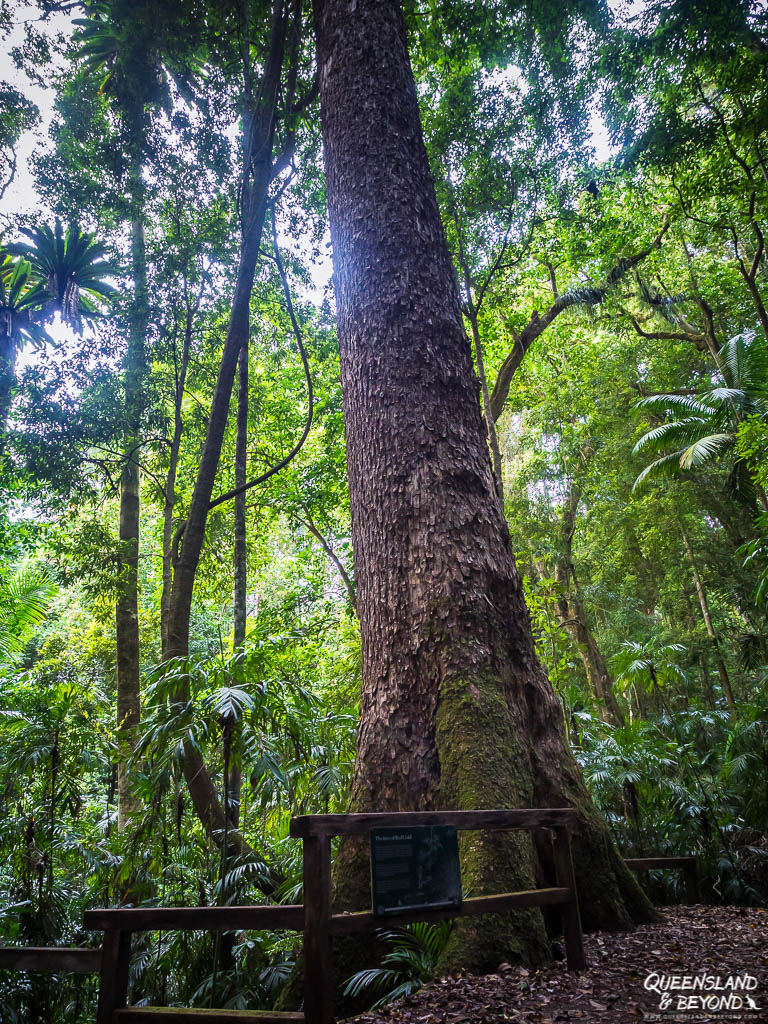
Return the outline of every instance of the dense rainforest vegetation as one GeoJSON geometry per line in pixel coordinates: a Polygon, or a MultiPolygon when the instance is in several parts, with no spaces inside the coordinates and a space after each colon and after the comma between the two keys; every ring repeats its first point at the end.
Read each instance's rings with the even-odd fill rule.
{"type": "MultiPolygon", "coordinates": [[[[498,0],[494,3],[303,0],[0,0],[6,55],[0,95],[0,945],[97,944],[82,928],[83,910],[98,906],[301,902],[301,848],[287,833],[291,815],[330,811],[573,805],[580,813],[573,854],[585,926],[626,929],[680,896],[676,877],[652,874],[644,894],[620,856],[697,855],[705,900],[750,905],[768,896],[768,11],[758,0],[498,0]]],[[[132,1002],[252,1008],[291,1003],[298,937],[276,932],[143,934],[131,969],[132,1002]]],[[[438,969],[495,967],[504,957],[536,964],[552,954],[539,910],[396,935],[388,972],[355,977],[352,992],[406,991],[438,969]]],[[[94,980],[0,974],[2,1021],[92,1021],[94,980]]],[[[528,887],[552,874],[543,847],[521,838],[463,845],[463,885],[474,893],[528,887]]],[[[367,906],[367,866],[358,846],[335,847],[338,905],[367,906]]],[[[365,964],[351,949],[341,983],[365,964]]]]}

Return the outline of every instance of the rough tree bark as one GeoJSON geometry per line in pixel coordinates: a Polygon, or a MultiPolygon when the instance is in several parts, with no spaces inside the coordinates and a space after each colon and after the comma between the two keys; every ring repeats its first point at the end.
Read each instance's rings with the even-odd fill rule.
{"type": "Polygon", "coordinates": [[[120,542],[120,580],[115,612],[116,638],[118,775],[118,828],[122,831],[139,809],[140,803],[131,791],[131,782],[127,764],[135,749],[140,721],[140,665],[138,603],[138,585],[140,502],[140,474],[139,459],[141,424],[144,403],[143,386],[146,368],[145,345],[149,316],[140,159],[134,161],[132,190],[131,255],[134,290],[131,302],[129,332],[124,379],[125,401],[124,451],[120,487],[119,532],[120,542]]]}
{"type": "MultiPolygon", "coordinates": [[[[593,806],[565,738],[560,705],[536,657],[528,615],[492,473],[470,347],[463,326],[457,285],[444,237],[422,135],[401,10],[396,0],[316,0],[315,10],[323,135],[334,268],[363,669],[362,709],[351,805],[353,810],[574,805],[580,814],[573,850],[586,926],[618,928],[653,917],[653,911],[613,846],[606,825],[593,806]]],[[[535,910],[463,924],[454,931],[444,965],[486,969],[511,956],[537,962],[548,954],[541,914],[535,910]]],[[[526,836],[502,837],[470,832],[462,842],[464,884],[478,892],[526,887],[548,872],[545,842],[536,850],[526,836]]],[[[367,903],[368,881],[360,848],[347,843],[337,861],[336,892],[343,906],[367,903]]]]}

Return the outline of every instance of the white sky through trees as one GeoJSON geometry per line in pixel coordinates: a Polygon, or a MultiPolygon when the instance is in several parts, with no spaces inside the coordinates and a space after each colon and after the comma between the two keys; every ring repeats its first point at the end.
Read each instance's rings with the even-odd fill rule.
{"type": "MultiPolygon", "coordinates": [[[[26,1],[16,6],[12,30],[0,43],[0,78],[14,86],[38,107],[39,119],[31,129],[23,133],[16,147],[17,164],[15,176],[5,193],[0,211],[0,233],[8,238],[14,234],[13,222],[19,220],[52,220],[52,213],[42,202],[36,190],[32,169],[33,156],[50,145],[49,133],[56,90],[30,78],[15,66],[11,56],[13,49],[23,44],[26,26],[32,24],[53,38],[60,33],[67,37],[72,34],[72,13],[56,13],[42,20],[38,5],[26,1]]],[[[309,269],[312,285],[307,291],[307,297],[319,301],[328,285],[332,270],[329,246],[321,245],[321,257],[313,261],[308,258],[310,253],[302,251],[301,242],[280,231],[280,245],[296,249],[309,269]]],[[[593,109],[590,115],[592,142],[597,162],[608,159],[613,153],[605,123],[597,110],[593,109]]],[[[644,7],[644,0],[608,0],[610,8],[622,21],[636,16],[644,7]]],[[[72,332],[57,320],[48,329],[56,342],[71,340],[72,332]]],[[[33,357],[33,352],[26,347],[20,355],[20,367],[33,357]]],[[[54,65],[62,64],[54,49],[54,65]]]]}

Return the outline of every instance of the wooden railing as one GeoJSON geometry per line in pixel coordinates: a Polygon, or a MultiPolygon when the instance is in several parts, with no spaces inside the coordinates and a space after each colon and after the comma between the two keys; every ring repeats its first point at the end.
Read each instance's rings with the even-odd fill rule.
{"type": "Polygon", "coordinates": [[[699,884],[696,858],[692,856],[686,857],[664,857],[634,858],[626,859],[625,864],[637,873],[657,869],[674,869],[683,871],[686,900],[687,904],[696,904],[699,899],[699,884]]]}
{"type": "Polygon", "coordinates": [[[303,1014],[256,1011],[232,1011],[153,1007],[127,1007],[131,938],[133,932],[164,930],[196,930],[204,931],[282,929],[299,931],[303,930],[304,910],[303,905],[269,905],[174,908],[126,908],[89,910],[84,915],[84,929],[104,932],[102,970],[96,1024],[124,1024],[146,1020],[157,1022],[219,1020],[273,1023],[305,1020],[303,1014]]]}
{"type": "Polygon", "coordinates": [[[16,948],[0,951],[0,969],[101,972],[96,1024],[127,1024],[144,1021],[162,1024],[227,1020],[235,1024],[298,1022],[329,1024],[334,1020],[331,937],[380,927],[383,921],[371,912],[333,913],[331,902],[331,837],[368,834],[372,828],[447,825],[460,830],[527,830],[552,828],[555,887],[469,898],[455,907],[412,911],[386,917],[387,924],[507,912],[524,906],[559,906],[569,969],[580,970],[585,966],[579,911],[567,828],[576,818],[572,809],[526,809],[300,816],[291,820],[290,835],[303,841],[304,905],[285,905],[222,907],[97,909],[85,912],[84,928],[105,933],[102,950],[16,948]],[[163,930],[237,930],[282,929],[303,931],[304,1013],[126,1006],[132,932],[163,930]]]}
{"type": "Polygon", "coordinates": [[[82,974],[97,973],[101,972],[102,950],[80,947],[0,947],[0,970],[39,971],[58,973],[73,973],[82,974]]]}
{"type": "Polygon", "coordinates": [[[576,820],[572,809],[523,809],[508,810],[409,812],[302,816],[291,819],[290,835],[303,840],[304,902],[304,958],[305,978],[304,1005],[307,1024],[330,1024],[333,1020],[333,972],[330,940],[332,936],[381,926],[381,920],[370,911],[334,914],[331,907],[331,868],[330,841],[332,837],[367,834],[372,828],[447,825],[460,830],[528,830],[551,827],[554,831],[553,852],[557,887],[465,899],[458,907],[426,911],[420,910],[387,917],[387,923],[402,923],[508,911],[521,907],[552,905],[561,906],[562,924],[569,969],[580,970],[585,966],[579,910],[567,826],[576,820]]]}

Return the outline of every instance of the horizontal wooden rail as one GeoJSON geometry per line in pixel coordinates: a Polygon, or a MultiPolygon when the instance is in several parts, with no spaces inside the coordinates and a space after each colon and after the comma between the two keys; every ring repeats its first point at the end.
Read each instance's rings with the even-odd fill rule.
{"type": "Polygon", "coordinates": [[[655,869],[681,869],[685,870],[688,867],[696,865],[696,858],[692,856],[685,857],[665,857],[633,858],[625,859],[625,863],[634,871],[641,871],[655,869]]]}
{"type": "Polygon", "coordinates": [[[634,871],[651,871],[659,869],[666,870],[681,870],[683,874],[685,887],[685,902],[690,904],[698,903],[700,896],[698,888],[698,870],[695,857],[629,857],[624,863],[634,871]]]}
{"type": "MultiPolygon", "coordinates": [[[[84,927],[105,932],[103,949],[56,947],[0,947],[0,969],[101,974],[97,1024],[179,1024],[212,1021],[251,1024],[330,1024],[333,1019],[332,977],[330,944],[333,937],[415,921],[430,921],[509,911],[530,906],[560,906],[568,964],[570,969],[583,969],[585,962],[567,827],[577,819],[571,808],[411,812],[302,816],[291,819],[290,834],[304,841],[304,904],[201,907],[165,907],[98,909],[85,912],[84,927]],[[332,913],[330,896],[331,836],[367,834],[374,827],[405,827],[447,825],[459,830],[480,829],[498,830],[552,828],[556,887],[469,898],[457,906],[411,909],[382,918],[369,910],[351,913],[332,913]],[[126,1006],[132,932],[171,930],[213,931],[281,929],[304,931],[305,1013],[126,1006]]],[[[687,896],[692,903],[698,891],[696,857],[629,858],[625,862],[631,870],[678,869],[684,871],[687,896]]]]}
{"type": "Polygon", "coordinates": [[[570,900],[570,890],[566,888],[550,888],[469,898],[457,906],[408,912],[403,914],[388,914],[385,922],[370,911],[335,914],[330,917],[328,924],[329,935],[342,935],[364,930],[373,930],[392,925],[410,922],[416,920],[429,922],[444,919],[472,916],[489,913],[502,913],[523,907],[567,904],[570,900]]]}
{"type": "Polygon", "coordinates": [[[569,970],[583,970],[585,963],[577,897],[567,827],[576,821],[576,813],[572,808],[502,809],[493,810],[373,813],[298,816],[291,819],[289,835],[303,840],[305,921],[304,939],[305,1003],[306,1024],[331,1024],[334,1019],[331,944],[333,937],[402,923],[506,912],[522,907],[551,905],[559,907],[569,970]],[[463,901],[457,906],[406,909],[383,918],[370,910],[353,913],[333,913],[331,906],[331,837],[342,835],[366,835],[379,826],[406,829],[421,826],[449,826],[459,830],[500,830],[549,828],[553,829],[552,848],[556,887],[477,897],[463,901]]]}
{"type": "Polygon", "coordinates": [[[10,970],[56,972],[86,974],[99,972],[101,968],[102,950],[78,947],[1,947],[0,952],[0,969],[10,970]]]}
{"type": "Polygon", "coordinates": [[[682,857],[665,857],[631,858],[625,859],[625,863],[632,871],[639,872],[660,869],[678,869],[684,872],[685,897],[688,904],[694,904],[698,902],[700,897],[697,864],[697,859],[693,856],[684,856],[682,857]]]}
{"type": "Polygon", "coordinates": [[[463,811],[387,812],[350,814],[321,814],[292,817],[290,824],[290,835],[295,838],[325,837],[360,834],[367,834],[372,828],[387,827],[407,828],[413,826],[452,826],[459,830],[496,830],[529,829],[563,826],[576,822],[576,812],[570,808],[548,809],[515,809],[463,811]]]}
{"type": "Polygon", "coordinates": [[[97,1024],[136,1024],[144,1020],[162,1024],[213,1020],[247,1024],[276,1024],[301,1021],[307,1024],[332,1024],[334,1019],[331,938],[403,923],[509,912],[521,907],[559,906],[568,966],[578,971],[585,967],[578,903],[567,828],[577,820],[573,808],[527,808],[465,811],[432,811],[298,816],[290,820],[290,836],[303,840],[303,876],[304,904],[207,907],[170,907],[102,909],[85,912],[84,928],[105,931],[104,951],[97,1024]],[[419,826],[449,826],[459,830],[518,830],[551,829],[555,886],[548,888],[475,897],[450,906],[401,908],[384,919],[370,909],[355,913],[333,913],[331,902],[331,837],[342,835],[364,835],[381,826],[402,829],[419,826]],[[127,1007],[131,934],[138,931],[159,930],[219,931],[264,928],[303,931],[304,991],[304,1014],[164,1007],[127,1007]]]}
{"type": "Polygon", "coordinates": [[[302,931],[304,926],[304,905],[247,905],[243,906],[128,908],[86,910],[84,917],[84,928],[88,930],[120,930],[131,932],[162,930],[196,930],[205,931],[282,929],[302,931]]]}
{"type": "Polygon", "coordinates": [[[203,1024],[207,1021],[235,1024],[291,1024],[291,1022],[305,1022],[304,1013],[249,1010],[198,1009],[167,1007],[127,1007],[118,1009],[114,1013],[115,1024],[141,1024],[146,1021],[152,1024],[183,1024],[188,1021],[192,1024],[203,1024]]]}

